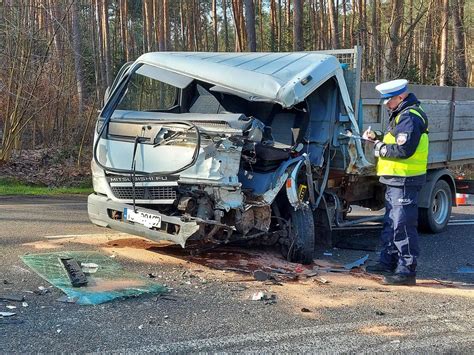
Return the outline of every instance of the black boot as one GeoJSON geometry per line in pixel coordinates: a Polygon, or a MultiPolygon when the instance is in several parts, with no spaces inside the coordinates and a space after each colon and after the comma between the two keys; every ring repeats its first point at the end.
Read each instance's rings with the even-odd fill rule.
{"type": "Polygon", "coordinates": [[[373,265],[368,265],[365,270],[369,273],[385,275],[392,275],[394,270],[392,269],[387,265],[379,262],[373,265]]]}
{"type": "Polygon", "coordinates": [[[388,285],[408,285],[406,286],[416,285],[416,276],[414,275],[398,274],[394,274],[392,275],[387,275],[384,277],[383,284],[388,285]]]}

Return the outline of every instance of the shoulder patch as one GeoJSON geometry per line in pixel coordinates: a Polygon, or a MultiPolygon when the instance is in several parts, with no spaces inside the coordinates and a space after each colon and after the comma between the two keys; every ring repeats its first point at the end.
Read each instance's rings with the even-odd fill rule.
{"type": "Polygon", "coordinates": [[[399,133],[396,137],[397,146],[398,145],[403,145],[407,142],[408,134],[406,133],[399,133]]]}

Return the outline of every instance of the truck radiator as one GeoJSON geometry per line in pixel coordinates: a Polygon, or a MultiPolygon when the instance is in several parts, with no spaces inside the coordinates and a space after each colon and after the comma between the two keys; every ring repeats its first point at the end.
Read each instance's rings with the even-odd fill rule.
{"type": "MultiPolygon", "coordinates": [[[[176,200],[176,191],[174,187],[170,186],[136,186],[135,189],[135,199],[140,200],[176,200]]],[[[131,186],[111,186],[111,190],[116,198],[129,200],[133,199],[133,190],[131,186]]]]}

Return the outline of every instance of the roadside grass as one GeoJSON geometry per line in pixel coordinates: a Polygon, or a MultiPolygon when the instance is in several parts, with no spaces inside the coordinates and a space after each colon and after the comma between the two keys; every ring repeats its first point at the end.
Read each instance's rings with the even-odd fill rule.
{"type": "Polygon", "coordinates": [[[93,190],[89,183],[84,183],[83,186],[75,187],[55,187],[51,188],[46,186],[38,186],[25,184],[11,179],[0,179],[0,195],[50,195],[73,194],[88,194],[93,192],[93,190]]]}

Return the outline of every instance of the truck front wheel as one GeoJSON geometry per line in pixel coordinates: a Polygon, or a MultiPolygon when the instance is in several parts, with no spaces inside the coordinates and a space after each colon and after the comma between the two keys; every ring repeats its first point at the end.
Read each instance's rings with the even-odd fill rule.
{"type": "Polygon", "coordinates": [[[289,227],[289,238],[281,246],[283,255],[288,261],[305,264],[309,264],[312,263],[315,243],[314,230],[313,213],[309,207],[305,207],[300,209],[291,211],[289,227]]]}
{"type": "Polygon", "coordinates": [[[419,224],[420,230],[430,233],[439,233],[445,229],[451,216],[452,204],[452,192],[447,182],[443,180],[438,180],[434,186],[432,193],[430,195],[429,208],[419,208],[419,224]]]}

